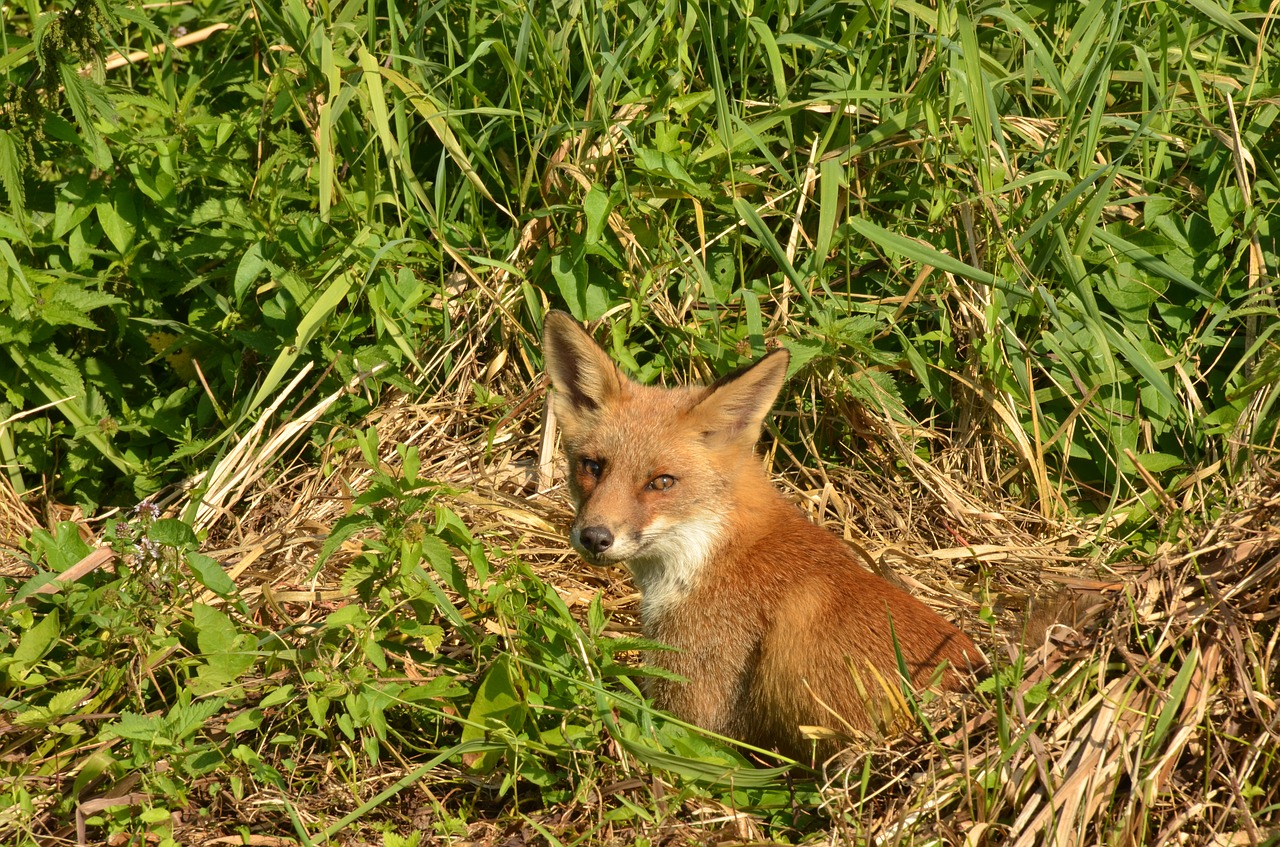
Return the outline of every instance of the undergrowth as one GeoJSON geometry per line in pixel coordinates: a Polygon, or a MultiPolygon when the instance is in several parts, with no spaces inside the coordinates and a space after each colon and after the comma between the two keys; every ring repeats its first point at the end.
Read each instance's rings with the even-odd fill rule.
{"type": "Polygon", "coordinates": [[[580,842],[733,838],[1145,843],[1153,836],[1277,838],[1272,531],[1268,527],[1280,384],[1275,275],[1280,263],[1280,98],[1275,9],[1254,3],[955,4],[505,2],[273,4],[220,0],[161,6],[81,0],[6,6],[0,34],[0,457],[4,470],[0,829],[9,841],[239,832],[323,839],[525,837],[580,842]],[[539,440],[540,321],[549,307],[569,308],[640,379],[705,379],[785,344],[794,364],[770,442],[774,466],[816,516],[875,548],[878,565],[918,567],[924,583],[955,583],[956,613],[1002,652],[1013,607],[1054,580],[1102,592],[1112,628],[1011,663],[948,722],[920,703],[924,733],[876,745],[823,776],[700,734],[645,706],[627,591],[565,568],[549,443],[539,440]],[[316,469],[315,500],[292,487],[303,467],[316,469]]]}

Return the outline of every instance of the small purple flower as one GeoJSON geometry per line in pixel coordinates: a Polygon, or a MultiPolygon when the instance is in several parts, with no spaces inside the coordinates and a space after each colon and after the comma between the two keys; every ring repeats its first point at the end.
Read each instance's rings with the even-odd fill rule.
{"type": "Polygon", "coordinates": [[[137,543],[137,548],[140,554],[153,561],[159,561],[161,557],[161,551],[158,545],[149,538],[142,538],[137,543]]]}

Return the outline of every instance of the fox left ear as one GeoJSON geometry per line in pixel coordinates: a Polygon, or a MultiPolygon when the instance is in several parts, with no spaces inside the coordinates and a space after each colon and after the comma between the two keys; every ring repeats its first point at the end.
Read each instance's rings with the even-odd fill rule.
{"type": "Polygon", "coordinates": [[[581,325],[568,314],[560,311],[551,311],[546,316],[544,325],[543,350],[547,373],[557,393],[553,400],[557,415],[564,422],[589,415],[617,400],[622,393],[627,379],[581,325]]]}
{"type": "Polygon", "coordinates": [[[785,379],[790,353],[784,349],[779,349],[750,366],[721,378],[711,386],[707,395],[691,410],[706,436],[722,443],[742,442],[750,448],[758,441],[763,421],[776,399],[785,379]]]}

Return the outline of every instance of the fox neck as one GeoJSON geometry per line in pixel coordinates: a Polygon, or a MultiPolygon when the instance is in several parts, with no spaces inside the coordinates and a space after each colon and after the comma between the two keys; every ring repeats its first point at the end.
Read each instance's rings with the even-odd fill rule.
{"type": "Polygon", "coordinates": [[[681,523],[666,530],[661,544],[653,546],[642,555],[626,562],[642,595],[641,608],[642,621],[649,622],[665,616],[682,602],[694,588],[727,542],[725,521],[721,516],[710,515],[681,523]]]}
{"type": "Polygon", "coordinates": [[[774,521],[765,519],[765,514],[775,508],[789,506],[761,471],[757,486],[746,480],[739,480],[739,497],[725,509],[706,513],[662,529],[662,543],[650,545],[644,554],[628,561],[627,565],[642,595],[641,618],[647,625],[670,614],[681,605],[718,561],[729,553],[729,548],[744,542],[750,543],[767,531],[774,521]]]}

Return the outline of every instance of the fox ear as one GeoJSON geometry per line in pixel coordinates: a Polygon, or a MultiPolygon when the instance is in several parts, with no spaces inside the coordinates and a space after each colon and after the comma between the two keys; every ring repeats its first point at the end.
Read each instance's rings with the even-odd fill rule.
{"type": "Polygon", "coordinates": [[[605,352],[577,322],[574,318],[562,311],[551,311],[546,316],[544,323],[543,346],[546,369],[556,393],[554,402],[557,415],[564,421],[593,413],[601,407],[615,401],[622,392],[626,378],[605,352]]]}
{"type": "Polygon", "coordinates": [[[790,353],[783,348],[766,356],[755,364],[721,378],[711,386],[709,392],[691,411],[706,436],[720,443],[739,442],[750,448],[758,441],[763,421],[775,401],[785,379],[790,353]]]}

